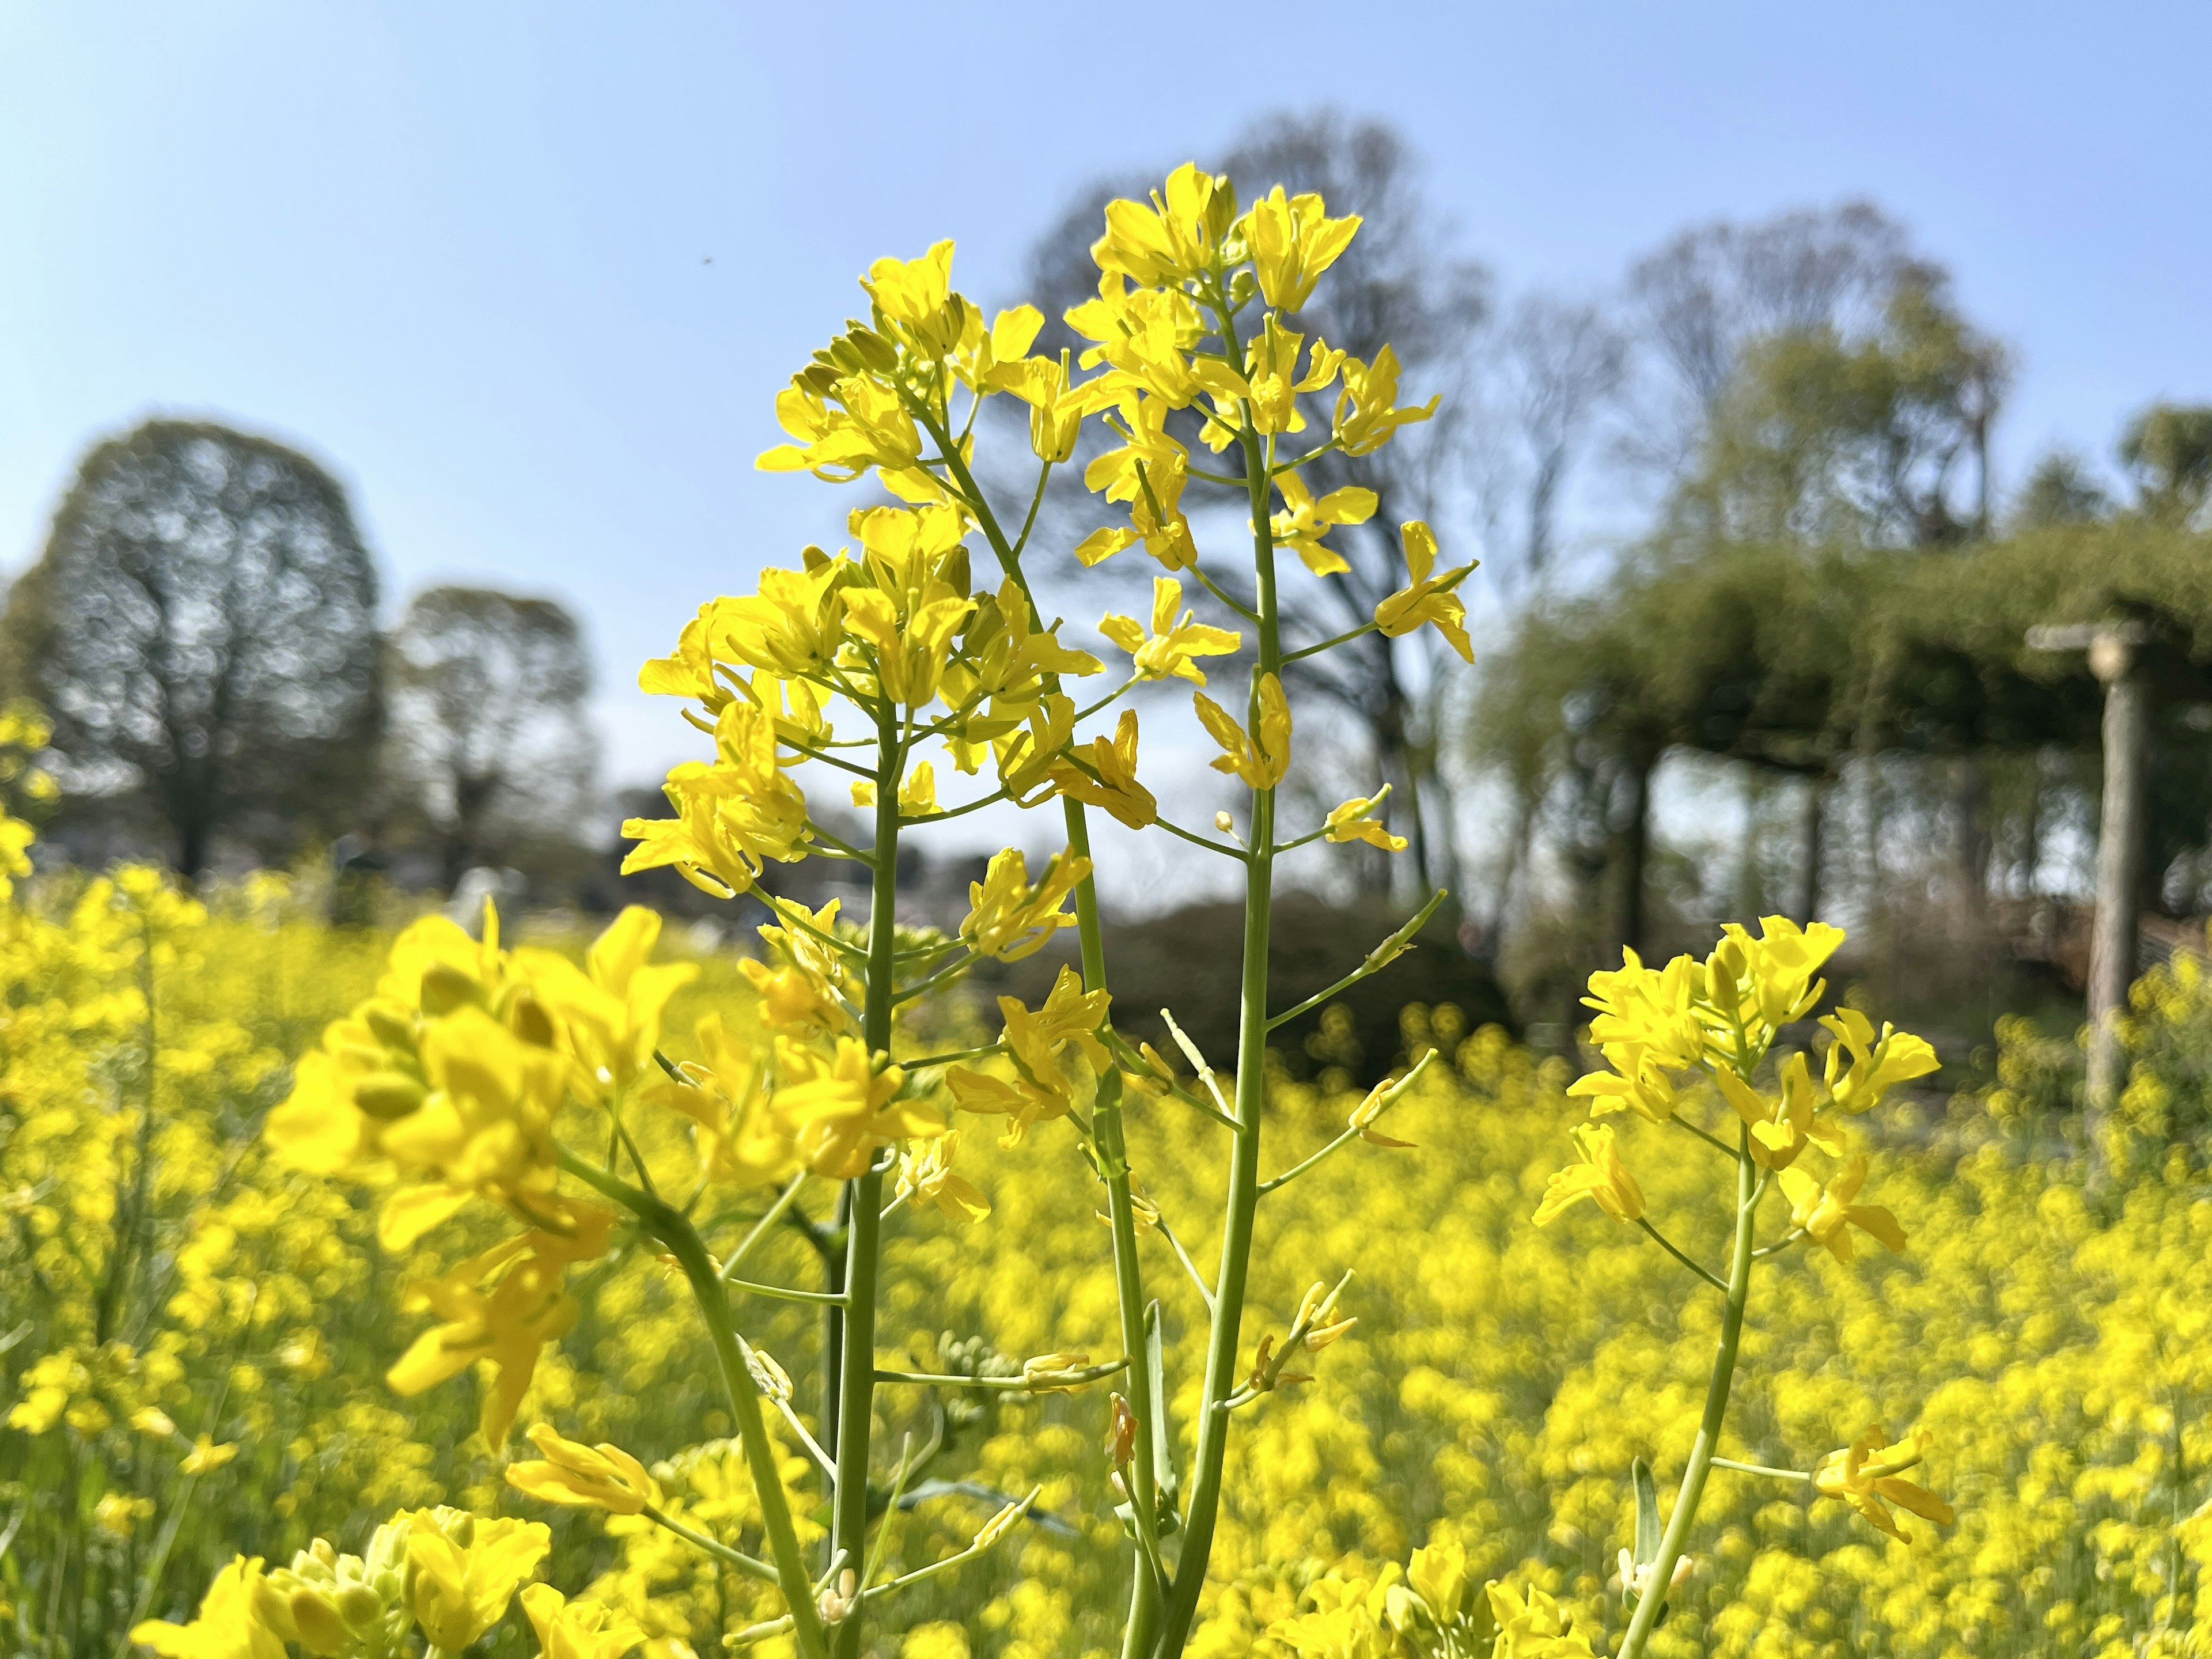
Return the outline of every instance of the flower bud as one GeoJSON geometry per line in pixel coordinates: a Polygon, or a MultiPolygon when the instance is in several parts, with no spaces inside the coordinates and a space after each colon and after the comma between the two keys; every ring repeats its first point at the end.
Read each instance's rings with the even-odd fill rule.
{"type": "Polygon", "coordinates": [[[422,1082],[395,1071],[377,1071],[355,1085],[353,1099],[357,1109],[370,1117],[386,1122],[395,1121],[415,1112],[421,1105],[428,1092],[422,1082]]]}
{"type": "Polygon", "coordinates": [[[434,1017],[446,1014],[462,1006],[481,1002],[481,988],[472,977],[448,963],[438,963],[425,970],[421,980],[420,1001],[422,1012],[434,1017]]]}
{"type": "Polygon", "coordinates": [[[1125,1398],[1117,1392],[1111,1396],[1109,1428],[1105,1448],[1109,1463],[1117,1470],[1127,1466],[1133,1458],[1137,1432],[1137,1421],[1125,1398]]]}

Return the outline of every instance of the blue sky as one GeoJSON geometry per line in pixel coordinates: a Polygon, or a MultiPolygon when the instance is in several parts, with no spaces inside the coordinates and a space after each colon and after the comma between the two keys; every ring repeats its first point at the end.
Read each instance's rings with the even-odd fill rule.
{"type": "Polygon", "coordinates": [[[2012,475],[2054,440],[2104,457],[2125,414],[2154,395],[2212,398],[2202,70],[2212,52],[2212,14],[2199,7],[1269,4],[1234,31],[1220,9],[918,5],[155,3],[0,0],[0,562],[26,563],[87,441],[155,410],[213,414],[302,444],[347,480],[397,602],[429,580],[470,579],[558,596],[583,615],[604,669],[599,706],[613,781],[644,781],[690,747],[680,723],[629,689],[637,660],[663,649],[698,602],[840,529],[842,494],[752,471],[781,383],[858,301],[852,279],[872,257],[958,238],[957,281],[987,302],[1011,302],[1026,244],[1069,191],[1098,173],[1215,150],[1254,113],[1327,101],[1397,122],[1426,157],[1446,232],[1512,285],[1595,289],[1682,223],[1868,194],[1954,269],[1967,312],[2019,349],[2023,374],[1999,443],[2012,475]]]}

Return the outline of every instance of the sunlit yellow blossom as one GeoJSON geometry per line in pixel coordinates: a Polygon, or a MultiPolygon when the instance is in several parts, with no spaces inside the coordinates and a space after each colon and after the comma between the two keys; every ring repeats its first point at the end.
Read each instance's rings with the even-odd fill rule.
{"type": "Polygon", "coordinates": [[[1029,881],[1024,854],[1011,848],[992,856],[983,881],[970,884],[971,909],[960,925],[960,935],[977,955],[1006,962],[1020,960],[1041,948],[1057,930],[1075,925],[1074,913],[1060,908],[1090,871],[1090,861],[1062,853],[1054,855],[1033,886],[1029,881]]]}
{"type": "Polygon", "coordinates": [[[710,716],[719,713],[733,694],[717,675],[712,642],[726,630],[726,611],[737,602],[720,598],[707,604],[683,627],[676,651],[669,658],[648,659],[641,668],[638,679],[639,689],[651,695],[673,696],[698,700],[710,716]]]}
{"type": "Polygon", "coordinates": [[[981,1191],[952,1169],[959,1136],[951,1133],[902,1148],[896,1178],[896,1192],[919,1207],[933,1206],[951,1219],[964,1223],[979,1221],[989,1214],[991,1205],[981,1191]]]}
{"type": "Polygon", "coordinates": [[[714,616],[714,631],[707,643],[718,658],[725,653],[738,663],[788,677],[824,674],[834,660],[842,638],[845,596],[855,577],[854,567],[842,556],[832,559],[809,547],[806,568],[799,571],[774,568],[762,572],[756,594],[719,602],[714,616]]]}
{"type": "Polygon", "coordinates": [[[1123,273],[1142,287],[1163,287],[1203,275],[1215,267],[1237,216],[1236,196],[1227,179],[1204,173],[1188,161],[1169,174],[1163,191],[1152,192],[1152,206],[1126,199],[1109,201],[1105,209],[1106,234],[1091,248],[1093,259],[1103,271],[1123,273]]]}
{"type": "MultiPolygon", "coordinates": [[[[705,1177],[746,1188],[782,1182],[797,1168],[797,1154],[787,1130],[769,1109],[763,1054],[727,1028],[720,1012],[710,1012],[698,1021],[695,1036],[702,1059],[680,1066],[687,1082],[667,1081],[654,1087],[649,1097],[690,1119],[701,1172],[705,1177]]],[[[781,973],[796,975],[797,969],[787,968],[781,973]]]]}
{"type": "Polygon", "coordinates": [[[1760,920],[1760,935],[1755,939],[1738,923],[1724,924],[1722,939],[1705,963],[1705,995],[1722,1018],[1758,1024],[1769,1031],[1809,1014],[1825,993],[1826,981],[1815,978],[1820,968],[1844,941],[1844,930],[1817,921],[1802,927],[1785,916],[1771,915],[1760,920]]]}
{"type": "Polygon", "coordinates": [[[973,601],[939,581],[922,587],[910,609],[903,609],[894,596],[874,588],[853,588],[846,593],[846,623],[852,636],[872,645],[873,674],[884,696],[899,704],[915,708],[933,701],[956,635],[972,608],[973,601]]]}
{"type": "Polygon", "coordinates": [[[1433,576],[1438,550],[1433,532],[1425,523],[1415,520],[1401,525],[1401,542],[1407,564],[1409,585],[1377,603],[1373,617],[1379,631],[1389,637],[1402,636],[1425,623],[1433,624],[1457,654],[1471,665],[1473,661],[1472,642],[1464,626],[1465,607],[1455,589],[1475,566],[1473,562],[1433,576]]]}
{"type": "Polygon", "coordinates": [[[1101,389],[1095,382],[1071,384],[1067,352],[1057,358],[1035,357],[997,371],[992,377],[992,385],[1012,393],[1030,406],[1030,430],[1032,452],[1040,459],[1058,464],[1071,459],[1080,435],[1082,421],[1097,408],[1101,389]]]}
{"type": "Polygon", "coordinates": [[[1233,653],[1242,644],[1240,634],[1193,622],[1193,611],[1180,609],[1182,585],[1172,578],[1154,577],[1154,601],[1149,631],[1133,617],[1109,613],[1099,624],[1101,634],[1132,655],[1136,675],[1142,680],[1180,677],[1202,686],[1206,683],[1205,673],[1197,667],[1194,658],[1233,653]]]}
{"type": "Polygon", "coordinates": [[[905,1074],[896,1065],[872,1066],[866,1046],[854,1038],[840,1037],[830,1058],[780,1037],[777,1042],[779,1068],[784,1080],[771,1097],[772,1110],[789,1126],[799,1157],[817,1174],[846,1180],[865,1174],[879,1147],[892,1141],[942,1133],[944,1124],[918,1103],[896,1099],[905,1074]]]}
{"type": "Polygon", "coordinates": [[[1296,472],[1285,472],[1273,480],[1284,502],[1283,510],[1273,514],[1270,526],[1276,544],[1293,550],[1316,575],[1340,574],[1352,568],[1340,554],[1325,545],[1322,538],[1337,526],[1363,524],[1373,514],[1378,500],[1373,489],[1349,485],[1333,490],[1316,500],[1296,472]]]}
{"type": "Polygon", "coordinates": [[[1279,784],[1287,772],[1291,757],[1291,717],[1279,678],[1270,673],[1261,676],[1257,690],[1259,717],[1255,736],[1250,735],[1227,712],[1202,692],[1194,693],[1194,706],[1200,721],[1224,752],[1210,763],[1214,769],[1233,775],[1255,790],[1272,789],[1279,784]]]}
{"type": "Polygon", "coordinates": [[[237,1456],[240,1449],[235,1443],[216,1443],[209,1435],[204,1433],[198,1437],[179,1466],[185,1474],[195,1475],[210,1473],[223,1467],[237,1456]]]}
{"type": "Polygon", "coordinates": [[[102,1495],[95,1505],[94,1522],[105,1532],[114,1537],[127,1538],[132,1535],[137,1522],[151,1516],[156,1508],[154,1501],[147,1498],[134,1498],[109,1491],[102,1495]]]}
{"type": "Polygon", "coordinates": [[[1380,349],[1371,367],[1357,358],[1346,357],[1340,370],[1342,383],[1335,413],[1335,435],[1346,454],[1357,457],[1371,453],[1389,441],[1401,426],[1431,419],[1440,404],[1440,397],[1432,397],[1425,406],[1402,408],[1396,405],[1400,367],[1392,348],[1386,344],[1380,349]]]}
{"type": "Polygon", "coordinates": [[[505,1613],[517,1588],[532,1577],[550,1547],[550,1534],[544,1523],[506,1518],[487,1519],[447,1508],[410,1514],[405,1596],[410,1608],[432,1646],[457,1655],[491,1628],[505,1613]]]}
{"type": "Polygon", "coordinates": [[[1776,1179],[1792,1206],[1791,1221],[1842,1261],[1851,1261],[1854,1253],[1851,1229],[1863,1230],[1895,1252],[1905,1248],[1905,1234],[1888,1208],[1852,1202],[1866,1178],[1869,1160],[1863,1155],[1853,1158],[1826,1187],[1796,1165],[1781,1170],[1776,1179]]]}
{"type": "Polygon", "coordinates": [[[282,1637],[264,1622],[257,1607],[262,1597],[263,1559],[240,1557],[218,1571],[191,1623],[181,1626],[167,1621],[145,1621],[131,1628],[131,1640],[170,1659],[286,1659],[286,1645],[282,1637]]]}
{"type": "Polygon", "coordinates": [[[646,1632],[627,1617],[596,1602],[570,1601],[551,1585],[536,1583],[523,1589],[520,1599],[539,1643],[540,1659],[617,1659],[646,1639],[646,1632]]]}
{"type": "Polygon", "coordinates": [[[1094,399],[1143,396],[1169,410],[1186,409],[1206,390],[1232,397],[1242,392],[1242,377],[1219,360],[1190,355],[1206,336],[1207,327],[1194,301],[1180,289],[1127,290],[1118,274],[1103,274],[1097,298],[1066,311],[1063,320],[1077,333],[1095,343],[1078,358],[1081,368],[1109,367],[1090,390],[1094,399]]]}
{"type": "Polygon", "coordinates": [[[1848,1447],[1826,1455],[1814,1472],[1814,1486],[1823,1496],[1843,1499],[1882,1531],[1903,1541],[1911,1541],[1887,1507],[1893,1503],[1917,1516],[1948,1527],[1956,1518],[1954,1508],[1929,1490],[1898,1476],[1923,1462],[1928,1438],[1925,1431],[1917,1431],[1896,1444],[1887,1444],[1887,1431],[1878,1424],[1869,1428],[1848,1447]]]}
{"type": "MultiPolygon", "coordinates": [[[[835,367],[817,364],[800,373],[775,400],[778,422],[796,442],[775,447],[758,456],[756,465],[766,471],[809,471],[828,482],[850,482],[875,468],[883,482],[904,495],[927,499],[934,483],[920,466],[924,439],[894,386],[870,373],[840,374],[835,367]]],[[[890,343],[876,336],[872,343],[888,354],[890,343]]]]}
{"type": "Polygon", "coordinates": [[[1263,296],[1270,306],[1294,313],[1307,303],[1321,275],[1346,251],[1363,222],[1358,215],[1328,218],[1321,196],[1307,192],[1288,198],[1279,184],[1254,203],[1245,220],[1245,234],[1263,296]]]}
{"type": "Polygon", "coordinates": [[[1567,1613],[1553,1596],[1531,1585],[1523,1595],[1507,1585],[1492,1583],[1486,1588],[1498,1630],[1493,1659],[1595,1659],[1589,1638],[1575,1628],[1567,1613]]]}
{"type": "Polygon", "coordinates": [[[1027,357],[1044,322],[1042,313],[1034,306],[1024,304],[1000,311],[986,328],[980,308],[968,307],[961,339],[950,358],[956,375],[963,385],[983,393],[1006,389],[1009,376],[1018,377],[1031,361],[1027,357]]]}
{"type": "Polygon", "coordinates": [[[778,766],[774,717],[744,699],[736,699],[725,707],[716,721],[717,762],[681,763],[669,773],[663,791],[678,816],[670,820],[629,819],[622,825],[622,834],[640,842],[624,857],[623,872],[672,866],[693,884],[715,896],[732,896],[750,889],[767,859],[790,861],[801,857],[806,831],[805,796],[778,766]]]}
{"type": "Polygon", "coordinates": [[[515,966],[554,1016],[561,1045],[575,1060],[583,1093],[601,1100],[654,1068],[653,1056],[660,1039],[662,1015],[671,996],[697,976],[696,963],[653,963],[649,960],[661,933],[660,915],[641,906],[629,906],[590,946],[581,971],[565,957],[550,951],[517,951],[515,966]]]}
{"type": "Polygon", "coordinates": [[[1938,1070],[1941,1064],[1931,1044],[1912,1034],[1897,1031],[1885,1021],[1878,1038],[1867,1015],[1846,1006],[1820,1021],[1834,1036],[1826,1059],[1825,1082],[1838,1109],[1851,1113],[1863,1112],[1880,1103],[1890,1088],[1938,1070]]]}
{"type": "Polygon", "coordinates": [[[603,1443],[593,1448],[563,1438],[549,1425],[539,1424],[529,1431],[527,1437],[541,1455],[542,1460],[510,1463],[504,1475],[508,1485],[532,1497],[556,1504],[600,1508],[616,1515],[633,1515],[661,1501],[659,1488],[641,1463],[619,1447],[603,1443]]]}
{"type": "Polygon", "coordinates": [[[1135,710],[1123,710],[1111,740],[1101,735],[1076,754],[1089,765],[1088,770],[1070,763],[1054,766],[1050,775],[1060,793],[1088,805],[1102,807],[1126,826],[1139,830],[1157,820],[1157,798],[1136,779],[1139,728],[1135,710]]]}
{"type": "Polygon", "coordinates": [[[1762,1166],[1779,1170],[1790,1165],[1808,1144],[1816,1144],[1832,1156],[1841,1156],[1846,1145],[1839,1129],[1817,1121],[1815,1093],[1806,1057],[1802,1052],[1791,1054],[1782,1065],[1778,1097],[1771,1101],[1744,1082],[1731,1066],[1717,1067],[1715,1075],[1723,1094],[1749,1129],[1753,1156],[1762,1166]]]}
{"type": "Polygon", "coordinates": [[[1534,1217],[1537,1225],[1546,1224],[1585,1196],[1616,1222],[1637,1221],[1644,1213],[1644,1202],[1641,1188],[1618,1152],[1615,1131],[1607,1124],[1577,1125],[1571,1131],[1582,1160],[1549,1177],[1546,1194],[1534,1217]]]}
{"type": "Polygon", "coordinates": [[[851,971],[834,941],[842,901],[832,897],[816,913],[794,901],[777,900],[778,913],[786,918],[787,926],[764,925],[757,931],[774,953],[774,963],[750,960],[739,963],[739,969],[761,998],[761,1019],[770,1030],[800,1036],[835,1036],[849,1029],[853,1019],[847,1005],[857,994],[851,971]]]}
{"type": "Polygon", "coordinates": [[[1388,852],[1404,851],[1409,843],[1405,837],[1391,834],[1379,818],[1368,816],[1383,797],[1357,797],[1345,801],[1328,813],[1323,837],[1331,843],[1341,844],[1357,841],[1370,844],[1388,852]]]}
{"type": "Polygon", "coordinates": [[[998,774],[1002,787],[1018,802],[1049,781],[1053,769],[1061,762],[1073,735],[1077,714],[1073,699],[1059,692],[1042,696],[1024,724],[994,740],[998,774]]]}
{"type": "Polygon", "coordinates": [[[909,261],[887,257],[875,260],[860,284],[872,301],[880,325],[922,358],[941,357],[958,344],[963,319],[954,307],[949,276],[956,245],[949,239],[938,241],[921,258],[909,261]]]}
{"type": "Polygon", "coordinates": [[[1096,1034],[1104,1020],[1110,1000],[1108,991],[1085,992],[1080,976],[1064,965],[1047,1000],[1034,1012],[1012,996],[999,998],[1005,1041],[1016,1075],[1003,1079],[963,1067],[951,1067],[945,1080],[962,1109],[1008,1116],[1007,1145],[1018,1143],[1034,1123],[1065,1116],[1077,1105],[1081,1073],[1070,1074],[1066,1062],[1079,1054],[1096,1076],[1109,1065],[1108,1053],[1096,1034]]]}
{"type": "Polygon", "coordinates": [[[1297,368],[1305,337],[1284,328],[1272,312],[1248,349],[1245,379],[1254,429],[1267,434],[1301,433],[1307,427],[1298,395],[1322,390],[1333,382],[1346,355],[1316,340],[1303,375],[1297,368]]]}
{"type": "Polygon", "coordinates": [[[562,1288],[567,1266],[603,1253],[613,1218],[611,1212],[576,1206],[574,1231],[567,1237],[538,1231],[509,1239],[433,1279],[414,1281],[402,1296],[404,1310],[435,1312],[444,1322],[424,1332],[386,1374],[391,1387],[404,1396],[419,1394],[483,1359],[491,1362],[496,1375],[481,1405],[479,1428],[493,1448],[503,1444],[544,1345],[565,1334],[577,1318],[578,1304],[562,1288]]]}
{"type": "Polygon", "coordinates": [[[520,1040],[478,1009],[465,1006],[432,1024],[422,1035],[421,1054],[428,1093],[417,1109],[384,1128],[380,1149],[396,1163],[427,1182],[386,1200],[379,1236],[389,1249],[403,1249],[460,1208],[471,1194],[480,1194],[530,1220],[543,1213],[537,1197],[550,1191],[554,1177],[553,1115],[563,1093],[564,1069],[558,1055],[520,1040]]]}
{"type": "Polygon", "coordinates": [[[1180,501],[1188,479],[1188,450],[1164,430],[1170,405],[1159,398],[1131,396],[1119,402],[1120,421],[1108,422],[1124,440],[1123,447],[1103,453],[1086,466],[1084,482],[1110,501],[1128,502],[1132,526],[1127,530],[1101,529],[1084,539],[1073,550],[1084,566],[1094,565],[1141,539],[1149,553],[1170,570],[1191,568],[1197,562],[1195,543],[1180,501]]]}

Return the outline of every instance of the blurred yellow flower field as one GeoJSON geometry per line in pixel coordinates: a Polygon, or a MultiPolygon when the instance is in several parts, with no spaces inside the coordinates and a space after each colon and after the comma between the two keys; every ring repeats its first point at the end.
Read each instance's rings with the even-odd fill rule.
{"type": "MultiPolygon", "coordinates": [[[[193,902],[143,872],[35,888],[6,910],[4,1397],[0,1573],[8,1645],[25,1653],[111,1652],[141,1618],[185,1619],[234,1553],[281,1565],[319,1536],[356,1553],[393,1512],[441,1504],[550,1526],[542,1575],[635,1624],[666,1653],[702,1652],[770,1609],[773,1591],[649,1521],[526,1498],[477,1434],[481,1379],[398,1397],[383,1382],[427,1321],[395,1312],[401,1282],[428,1265],[380,1249],[363,1197],[274,1164],[256,1133],[296,1054],[376,980],[390,940],[322,927],[272,880],[193,902]]],[[[1729,1458],[1804,1469],[1875,1421],[1927,1437],[1923,1478],[1958,1508],[1949,1528],[1899,1516],[1910,1543],[1882,1535],[1839,1499],[1717,1470],[1693,1561],[1655,1651],[1741,1655],[2194,1651],[2197,1575],[2212,1555],[2206,1335],[2212,1208],[2192,1160],[2139,1137],[2125,1183],[2091,1197],[2053,1146],[2031,1036],[2014,1032],[1992,1099],[1891,1098],[1875,1116],[1885,1200],[1911,1248],[1787,1255],[1747,1328],[1729,1458]]],[[[1232,1454],[1212,1593],[1194,1644],[1206,1654],[1394,1651],[1387,1603],[1412,1552],[1550,1597],[1600,1646],[1626,1624],[1616,1558],[1634,1528],[1630,1464],[1641,1455],[1669,1481],[1694,1432],[1719,1313],[1713,1297],[1643,1235],[1583,1205],[1544,1229],[1531,1221],[1583,1110],[1565,1066],[1414,1007],[1407,1036],[1443,1054],[1386,1119],[1401,1149],[1361,1146],[1321,1165],[1264,1212],[1251,1295],[1255,1335],[1287,1331],[1310,1277],[1353,1273],[1344,1303],[1359,1319],[1304,1383],[1261,1401],[1232,1454]]],[[[953,1555],[1006,1499],[1042,1488],[1006,1543],[910,1591],[881,1650],[1048,1655],[1111,1650],[1127,1589],[1109,1480],[1105,1393],[881,1392],[887,1441],[945,1442],[894,1534],[907,1564],[953,1555]]],[[[1048,1348],[1116,1352],[1115,1298],[1097,1185],[1061,1125],[1042,1123],[1013,1146],[969,1131],[960,1166],[992,1210],[975,1224],[911,1200],[887,1223],[880,1363],[933,1374],[1007,1375],[1048,1348]]],[[[517,1420],[642,1458],[667,1516],[731,1548],[757,1546],[759,1508],[696,1349],[690,1304],[668,1266],[631,1247],[577,1276],[578,1321],[539,1364],[517,1420]]],[[[1206,1260],[1217,1222],[1195,1206],[1224,1152],[1217,1125],[1169,1099],[1131,1111],[1132,1164],[1184,1250],[1206,1260]]],[[[2136,1106],[2212,1025],[2212,992],[2185,959],[2138,994],[2136,1106]]],[[[1619,1133],[1650,1213],[1690,1253],[1717,1260],[1727,1219],[1672,1163],[1638,1156],[1660,1127],[1630,1118],[1619,1133]]],[[[805,1305],[746,1297],[738,1319],[810,1425],[818,1395],[818,1317],[805,1305]]],[[[1287,1160],[1334,1139],[1359,1100],[1279,1083],[1268,1102],[1287,1160]]],[[[1144,1233],[1171,1351],[1204,1342],[1200,1294],[1158,1228],[1144,1233]]],[[[750,1021],[753,987],[720,958],[676,994],[669,1025],[750,1021]]],[[[818,1256],[796,1226],[779,1230],[747,1272],[783,1284],[819,1283],[818,1256]]],[[[656,1164],[690,1163],[685,1121],[672,1112],[636,1124],[656,1164]]],[[[519,1602],[472,1652],[529,1652],[531,1622],[519,1602]]],[[[814,1537],[803,1447],[780,1430],[803,1536],[814,1537]]]]}

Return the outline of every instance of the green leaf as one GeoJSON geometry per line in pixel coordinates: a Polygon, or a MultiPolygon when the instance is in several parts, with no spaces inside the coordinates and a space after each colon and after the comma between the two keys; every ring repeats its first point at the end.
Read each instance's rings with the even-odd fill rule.
{"type": "Polygon", "coordinates": [[[1637,1507],[1636,1534],[1632,1553],[1633,1565],[1640,1568],[1656,1560],[1660,1552],[1662,1531],[1655,1480],[1650,1467],[1640,1456],[1632,1463],[1632,1476],[1636,1495],[1637,1507]]]}

